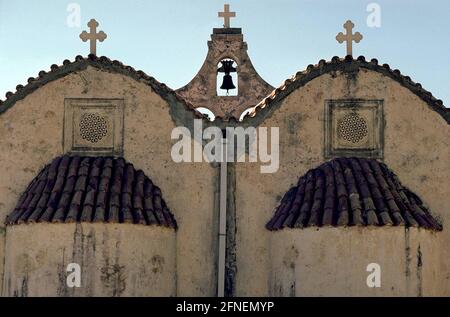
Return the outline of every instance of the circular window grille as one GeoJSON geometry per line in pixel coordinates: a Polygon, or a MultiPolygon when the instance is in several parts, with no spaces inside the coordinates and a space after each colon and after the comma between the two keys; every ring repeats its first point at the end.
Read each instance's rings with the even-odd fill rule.
{"type": "Polygon", "coordinates": [[[337,130],[339,137],[349,142],[356,143],[360,142],[363,138],[367,136],[368,132],[367,124],[365,119],[359,116],[355,111],[351,113],[346,115],[338,121],[338,125],[337,130]]]}
{"type": "Polygon", "coordinates": [[[97,143],[107,135],[107,123],[106,119],[97,113],[84,113],[81,117],[79,125],[80,131],[80,135],[83,139],[88,141],[92,143],[97,143]]]}

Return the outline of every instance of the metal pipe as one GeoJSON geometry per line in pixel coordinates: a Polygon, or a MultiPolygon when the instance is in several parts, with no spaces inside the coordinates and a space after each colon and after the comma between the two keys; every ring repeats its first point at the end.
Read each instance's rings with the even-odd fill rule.
{"type": "Polygon", "coordinates": [[[220,193],[219,224],[219,245],[218,268],[218,280],[217,297],[224,297],[225,285],[225,271],[226,249],[226,233],[227,203],[227,143],[226,138],[222,138],[222,160],[220,164],[220,193]]]}

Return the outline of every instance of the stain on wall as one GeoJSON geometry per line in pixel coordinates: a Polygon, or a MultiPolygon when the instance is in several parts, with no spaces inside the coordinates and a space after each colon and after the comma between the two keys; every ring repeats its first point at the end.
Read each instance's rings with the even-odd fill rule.
{"type": "Polygon", "coordinates": [[[411,228],[407,238],[403,227],[374,228],[355,227],[341,228],[329,228],[284,229],[273,233],[271,240],[271,276],[269,294],[273,296],[430,296],[435,292],[444,294],[445,286],[439,283],[439,273],[441,256],[439,252],[441,248],[439,234],[422,229],[411,228]],[[381,288],[371,288],[367,286],[366,279],[370,273],[366,269],[370,263],[380,264],[381,288]],[[408,261],[404,246],[407,239],[411,239],[411,244],[419,246],[415,249],[414,274],[408,276],[405,267],[408,261]],[[421,243],[427,243],[430,255],[429,260],[430,270],[422,270],[424,263],[420,247],[421,243]],[[423,291],[422,280],[427,280],[438,289],[423,291]],[[414,288],[410,291],[408,283],[413,283],[414,288]]]}
{"type": "Polygon", "coordinates": [[[109,297],[130,296],[176,296],[176,247],[175,230],[163,227],[122,224],[59,224],[43,223],[35,224],[8,226],[7,231],[5,273],[5,285],[3,289],[3,296],[105,296],[109,297]],[[68,274],[66,266],[70,263],[78,263],[81,268],[81,287],[69,288],[66,282],[68,274]]]}

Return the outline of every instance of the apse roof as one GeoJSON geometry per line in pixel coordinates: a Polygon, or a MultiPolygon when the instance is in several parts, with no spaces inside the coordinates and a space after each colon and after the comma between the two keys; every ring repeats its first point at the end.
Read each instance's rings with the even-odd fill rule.
{"type": "Polygon", "coordinates": [[[384,164],[374,159],[358,158],[337,158],[310,170],[300,178],[296,186],[292,187],[284,196],[271,219],[266,226],[268,230],[277,230],[285,228],[297,228],[331,226],[404,226],[421,227],[433,230],[441,230],[442,226],[431,214],[420,198],[414,193],[402,185],[397,176],[384,164]]]}
{"type": "Polygon", "coordinates": [[[66,155],[55,159],[42,170],[33,180],[20,198],[15,208],[6,220],[6,224],[16,224],[42,222],[62,223],[85,222],[130,223],[148,225],[158,225],[173,228],[177,227],[174,217],[168,208],[162,196],[161,190],[140,170],[136,170],[132,164],[126,162],[123,158],[70,156],[66,155]]]}
{"type": "Polygon", "coordinates": [[[371,70],[382,74],[396,81],[426,102],[432,109],[438,113],[450,124],[450,110],[444,106],[442,100],[437,99],[428,91],[424,89],[420,83],[416,83],[408,76],[402,75],[398,69],[391,69],[388,64],[379,65],[377,59],[373,59],[368,63],[363,55],[354,60],[352,56],[347,56],[343,59],[336,56],[330,61],[320,60],[318,64],[314,65],[310,65],[303,71],[297,72],[295,75],[283,82],[283,84],[274,90],[264,99],[250,110],[246,116],[253,117],[264,109],[281,101],[297,88],[305,85],[310,81],[324,74],[340,71],[348,72],[357,70],[361,68],[371,70]]]}

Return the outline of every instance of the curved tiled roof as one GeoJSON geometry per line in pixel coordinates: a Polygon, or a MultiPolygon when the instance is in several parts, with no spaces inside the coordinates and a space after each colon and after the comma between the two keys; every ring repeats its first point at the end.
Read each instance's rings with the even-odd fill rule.
{"type": "Polygon", "coordinates": [[[296,228],[328,226],[349,226],[353,225],[370,226],[381,226],[385,225],[422,227],[434,230],[441,230],[442,226],[433,217],[418,196],[403,186],[395,174],[384,164],[374,159],[358,158],[337,158],[309,171],[299,179],[297,186],[291,188],[284,196],[273,217],[266,226],[268,230],[279,230],[285,227],[296,228]]]}
{"type": "Polygon", "coordinates": [[[149,225],[159,225],[176,229],[176,222],[162,197],[161,190],[140,170],[136,171],[132,164],[126,162],[123,158],[101,157],[85,157],[65,155],[54,159],[51,164],[47,165],[31,183],[22,195],[13,211],[6,219],[6,224],[15,224],[41,222],[66,223],[75,222],[94,222],[131,223],[149,225]]]}
{"type": "Polygon", "coordinates": [[[24,86],[18,85],[15,93],[9,92],[6,93],[6,100],[0,100],[0,115],[11,107],[17,102],[44,85],[58,79],[77,71],[83,70],[90,66],[100,69],[125,75],[149,85],[153,90],[166,100],[170,99],[175,100],[182,104],[188,111],[192,111],[197,118],[203,118],[202,114],[195,110],[194,106],[186,101],[167,86],[141,71],[125,65],[116,60],[112,61],[106,57],[98,57],[92,54],[85,58],[81,56],[76,56],[75,61],[64,60],[63,65],[59,66],[55,64],[51,65],[50,72],[40,71],[37,78],[32,77],[28,79],[28,83],[24,86]]]}
{"type": "Polygon", "coordinates": [[[265,108],[282,100],[297,88],[305,85],[310,81],[324,74],[337,71],[342,71],[346,72],[358,70],[360,68],[368,69],[382,74],[396,81],[426,102],[432,109],[438,113],[450,124],[450,111],[443,104],[442,100],[437,99],[429,92],[422,88],[421,84],[413,82],[409,76],[405,76],[397,69],[392,70],[388,64],[379,65],[377,60],[373,59],[369,62],[366,61],[364,56],[360,56],[355,60],[351,55],[341,59],[335,55],[329,63],[322,59],[317,65],[309,65],[305,71],[297,72],[292,78],[288,79],[279,87],[274,90],[270,95],[265,98],[250,111],[246,116],[254,117],[260,110],[265,108]]]}

